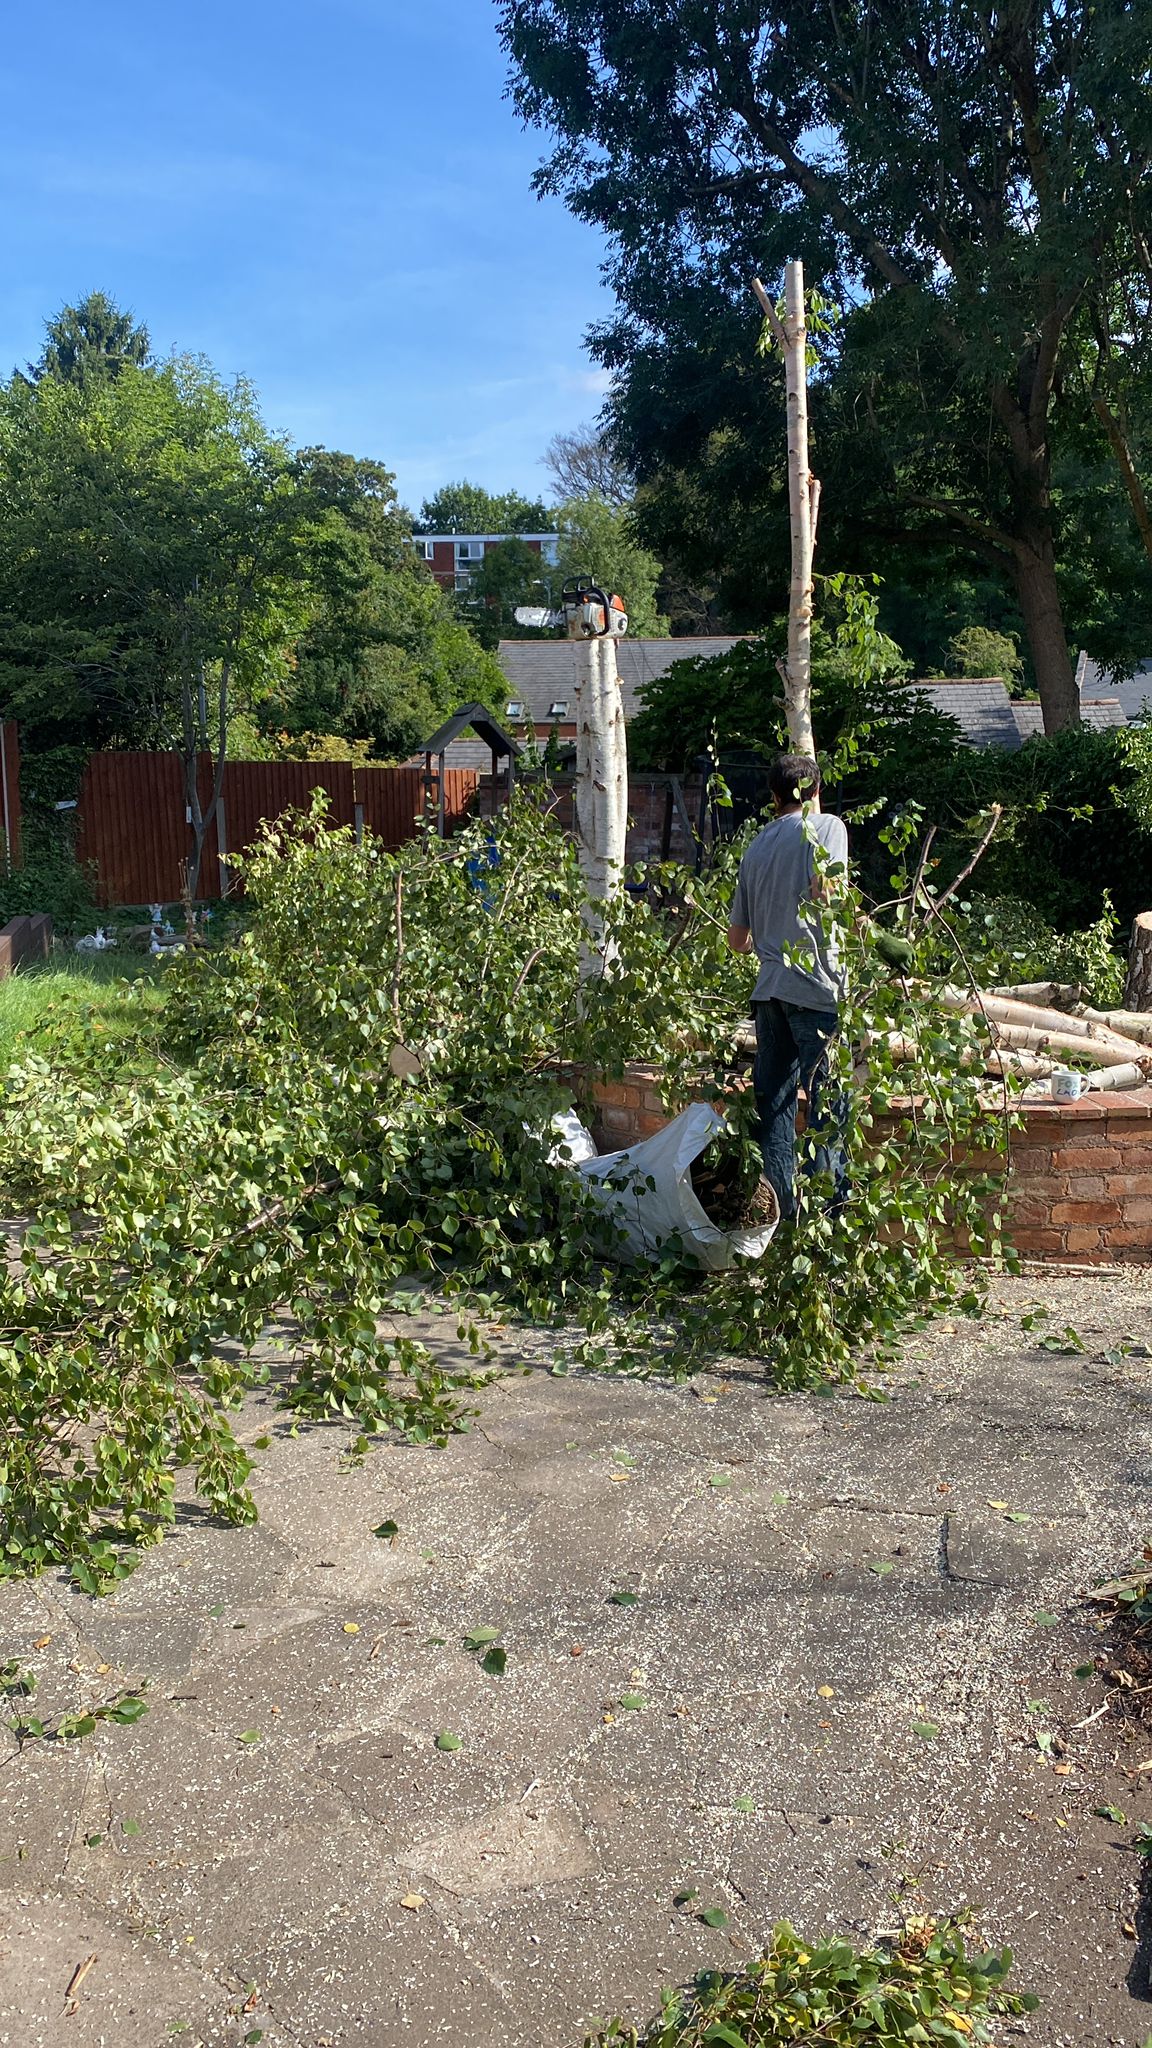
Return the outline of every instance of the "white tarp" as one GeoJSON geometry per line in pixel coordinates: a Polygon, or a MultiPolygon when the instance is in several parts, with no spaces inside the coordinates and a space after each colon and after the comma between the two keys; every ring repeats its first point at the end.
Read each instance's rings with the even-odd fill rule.
{"type": "Polygon", "coordinates": [[[676,1237],[707,1271],[729,1270],[738,1258],[760,1258],[778,1227],[778,1213],[766,1225],[726,1232],[711,1222],[692,1188],[691,1166],[725,1127],[722,1117],[709,1104],[699,1103],[689,1106],[653,1137],[614,1153],[596,1154],[591,1137],[572,1112],[555,1119],[551,1128],[559,1141],[549,1155],[554,1164],[572,1164],[622,1229],[630,1252],[643,1258],[658,1259],[668,1239],[676,1237]]]}

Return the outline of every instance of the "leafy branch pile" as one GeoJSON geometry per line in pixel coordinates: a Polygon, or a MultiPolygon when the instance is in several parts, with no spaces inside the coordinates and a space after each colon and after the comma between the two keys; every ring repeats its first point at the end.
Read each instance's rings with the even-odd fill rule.
{"type": "Polygon", "coordinates": [[[666,1992],[659,2017],[642,2031],[618,2022],[586,2040],[585,2048],[764,2048],[771,2044],[818,2039],[833,2048],[867,2042],[877,2048],[902,2048],[909,2043],[934,2043],[943,2048],[967,2048],[994,2041],[993,2020],[1035,2010],[1039,2002],[1033,1994],[1010,1994],[1002,1988],[1013,1963],[1010,1949],[981,1956],[969,1956],[959,1922],[908,1921],[898,1943],[858,1951],[841,1938],[804,1943],[788,1923],[777,1923],[766,1955],[740,1974],[703,1973],[690,1993],[666,1992]]]}
{"type": "MultiPolygon", "coordinates": [[[[0,1569],[12,1574],[66,1561],[88,1591],[112,1584],[173,1517],[176,1470],[190,1467],[199,1497],[233,1522],[252,1520],[251,1461],[229,1421],[250,1388],[270,1383],[295,1414],[350,1423],[361,1442],[384,1430],[439,1442],[459,1423],[477,1372],[450,1372],[405,1327],[422,1289],[457,1298],[480,1370],[484,1345],[468,1314],[492,1307],[583,1324],[582,1361],[623,1370],[692,1371],[729,1352],[761,1358],[771,1383],[790,1389],[857,1381],[913,1318],[971,1285],[950,1255],[958,1229],[982,1252],[996,1244],[990,1190],[964,1162],[990,1139],[979,1090],[980,1023],[945,1009],[926,986],[892,983],[866,938],[861,901],[848,891],[842,909],[854,986],[839,1056],[847,1079],[855,1045],[869,1041],[868,1069],[855,1086],[849,1144],[854,1194],[846,1217],[832,1221],[814,1184],[798,1226],[753,1269],[705,1278],[669,1245],[661,1266],[631,1276],[612,1267],[610,1228],[574,1176],[549,1165],[540,1138],[556,1109],[634,1057],[660,1060],[670,1100],[728,1097],[735,1145],[751,1148],[751,1093],[732,1086],[751,969],[724,944],[736,849],[703,878],[661,869],[613,911],[611,976],[579,984],[583,893],[572,846],[548,818],[524,803],[448,845],[422,838],[393,856],[326,827],[319,811],[301,829],[272,830],[248,864],[245,921],[235,942],[173,960],[167,971],[162,1055],[128,1066],[124,1039],[105,1047],[94,1035],[12,1070],[0,1122],[0,1171],[10,1215],[32,1216],[0,1284],[0,1569]],[[889,1045],[897,1029],[914,1032],[915,1064],[897,1069],[889,1045]],[[873,1120],[905,1097],[882,1145],[873,1120]]],[[[912,933],[917,974],[929,941],[912,933]]]]}

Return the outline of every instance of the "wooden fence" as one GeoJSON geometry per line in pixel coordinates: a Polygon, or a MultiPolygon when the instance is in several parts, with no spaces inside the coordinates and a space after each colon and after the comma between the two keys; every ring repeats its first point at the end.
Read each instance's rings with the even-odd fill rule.
{"type": "MultiPolygon", "coordinates": [[[[89,757],[79,799],[77,856],[94,869],[98,896],[107,906],[179,901],[193,841],[179,757],[173,753],[107,752],[89,757]]],[[[229,763],[224,773],[222,834],[214,821],[208,835],[198,890],[199,899],[220,898],[222,863],[253,844],[264,821],[276,821],[286,810],[310,808],[313,790],[322,789],[329,798],[328,822],[373,833],[392,851],[413,837],[425,810],[423,771],[417,768],[386,768],[324,762],[229,763]]],[[[449,770],[445,776],[446,816],[452,825],[466,816],[474,803],[480,776],[471,770],[449,770]]],[[[210,800],[213,764],[206,754],[199,759],[198,784],[202,805],[210,800]]]]}

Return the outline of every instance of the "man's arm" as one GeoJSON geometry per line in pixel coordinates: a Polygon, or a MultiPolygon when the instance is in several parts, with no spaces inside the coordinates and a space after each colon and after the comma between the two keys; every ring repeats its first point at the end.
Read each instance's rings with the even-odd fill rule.
{"type": "Polygon", "coordinates": [[[752,950],[752,932],[748,926],[734,923],[729,925],[727,936],[729,948],[737,953],[746,954],[752,950]]]}

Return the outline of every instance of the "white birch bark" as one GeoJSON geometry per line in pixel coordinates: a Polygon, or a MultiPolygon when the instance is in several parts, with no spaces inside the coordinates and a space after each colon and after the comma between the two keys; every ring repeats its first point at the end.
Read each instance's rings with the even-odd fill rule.
{"type": "Polygon", "coordinates": [[[626,735],[614,640],[610,635],[580,640],[575,644],[577,749],[575,800],[579,858],[591,907],[588,920],[593,949],[588,966],[603,956],[603,920],[595,913],[595,903],[609,901],[620,889],[625,861],[628,791],[626,735]]]}
{"type": "Polygon", "coordinates": [[[787,660],[777,663],[784,687],[785,714],[791,750],[814,758],[816,753],[811,716],[811,631],[813,611],[813,566],[820,488],[809,467],[806,341],[803,265],[796,259],[785,265],[785,311],[783,323],[759,278],[752,285],[784,357],[787,400],[787,444],[791,546],[791,568],[787,660]]]}

